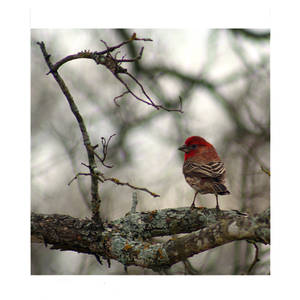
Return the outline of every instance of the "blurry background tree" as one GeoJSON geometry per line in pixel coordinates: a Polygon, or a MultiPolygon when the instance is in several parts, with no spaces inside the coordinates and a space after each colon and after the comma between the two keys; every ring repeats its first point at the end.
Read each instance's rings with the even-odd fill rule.
{"type": "MultiPolygon", "coordinates": [[[[32,71],[31,75],[32,93],[31,129],[32,135],[31,178],[32,210],[37,212],[66,214],[83,218],[90,215],[89,204],[90,178],[81,176],[68,187],[68,182],[80,171],[87,171],[80,163],[86,161],[86,154],[83,150],[81,134],[65,100],[55,81],[45,73],[49,72],[37,42],[44,41],[54,61],[86,49],[97,51],[105,49],[100,39],[106,41],[110,47],[130,38],[134,31],[138,37],[152,38],[153,42],[144,44],[143,59],[124,67],[129,69],[143,84],[149,95],[158,103],[169,108],[176,108],[181,96],[184,113],[157,110],[138,101],[127,94],[113,102],[113,99],[124,92],[124,87],[104,68],[95,67],[94,61],[76,60],[65,65],[60,70],[85,120],[91,139],[99,144],[102,136],[107,137],[116,134],[111,141],[107,161],[115,166],[105,174],[145,187],[162,196],[154,199],[148,194],[139,192],[137,211],[147,211],[156,209],[189,206],[195,193],[186,183],[182,174],[183,155],[177,149],[189,135],[200,135],[213,143],[224,162],[227,170],[227,183],[232,195],[220,198],[221,209],[237,209],[251,213],[260,212],[270,206],[270,179],[268,173],[270,162],[270,137],[269,46],[270,34],[268,30],[249,30],[239,29],[217,30],[133,30],[127,29],[109,30],[56,30],[34,29],[32,33],[32,71]]],[[[183,263],[177,263],[168,270],[167,274],[244,274],[254,258],[254,247],[243,241],[237,241],[196,255],[183,263]]],[[[42,245],[33,244],[31,258],[32,274],[124,274],[124,267],[114,260],[111,267],[100,266],[93,256],[47,249],[42,245]]],[[[131,207],[132,189],[107,182],[101,186],[101,218],[110,220],[123,216],[131,207]]],[[[260,245],[260,262],[256,264],[252,274],[269,274],[269,246],[260,245]]],[[[138,57],[141,45],[137,43],[130,43],[118,56],[138,57]]],[[[199,196],[196,205],[215,207],[214,195],[199,196]]],[[[153,271],[132,266],[128,268],[128,274],[158,274],[153,271]]]]}

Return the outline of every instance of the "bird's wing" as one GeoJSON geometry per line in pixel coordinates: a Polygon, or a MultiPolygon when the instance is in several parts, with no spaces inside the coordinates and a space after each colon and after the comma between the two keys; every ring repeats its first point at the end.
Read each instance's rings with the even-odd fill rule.
{"type": "Polygon", "coordinates": [[[210,177],[215,178],[220,176],[226,172],[225,169],[223,162],[210,162],[205,164],[197,163],[198,162],[185,161],[183,168],[183,172],[186,176],[197,175],[195,176],[206,177],[210,177]]]}

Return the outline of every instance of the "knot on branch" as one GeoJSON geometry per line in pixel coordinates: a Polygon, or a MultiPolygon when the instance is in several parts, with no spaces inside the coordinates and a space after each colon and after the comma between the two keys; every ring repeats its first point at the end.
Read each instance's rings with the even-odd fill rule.
{"type": "Polygon", "coordinates": [[[122,73],[126,73],[127,71],[128,70],[120,66],[120,61],[117,60],[110,55],[106,55],[106,56],[98,54],[98,52],[94,52],[92,55],[93,58],[97,64],[99,64],[103,65],[108,69],[114,74],[122,73]]]}

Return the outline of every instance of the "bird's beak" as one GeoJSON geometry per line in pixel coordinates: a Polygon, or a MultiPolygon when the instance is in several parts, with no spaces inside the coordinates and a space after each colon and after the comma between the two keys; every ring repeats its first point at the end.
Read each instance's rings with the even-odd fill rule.
{"type": "Polygon", "coordinates": [[[185,144],[181,146],[177,149],[181,151],[182,151],[186,153],[190,151],[190,148],[186,145],[185,144]]]}

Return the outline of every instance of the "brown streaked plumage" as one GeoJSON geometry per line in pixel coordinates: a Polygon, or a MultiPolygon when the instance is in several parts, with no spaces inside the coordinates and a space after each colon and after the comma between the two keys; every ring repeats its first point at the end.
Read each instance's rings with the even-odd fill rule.
{"type": "Polygon", "coordinates": [[[187,182],[196,192],[191,206],[193,209],[196,197],[198,193],[203,194],[215,194],[217,203],[216,207],[219,211],[218,195],[223,195],[230,194],[225,185],[225,175],[226,171],[224,165],[213,146],[200,136],[191,136],[185,142],[185,144],[177,149],[185,152],[185,159],[183,167],[183,173],[187,182]]]}

